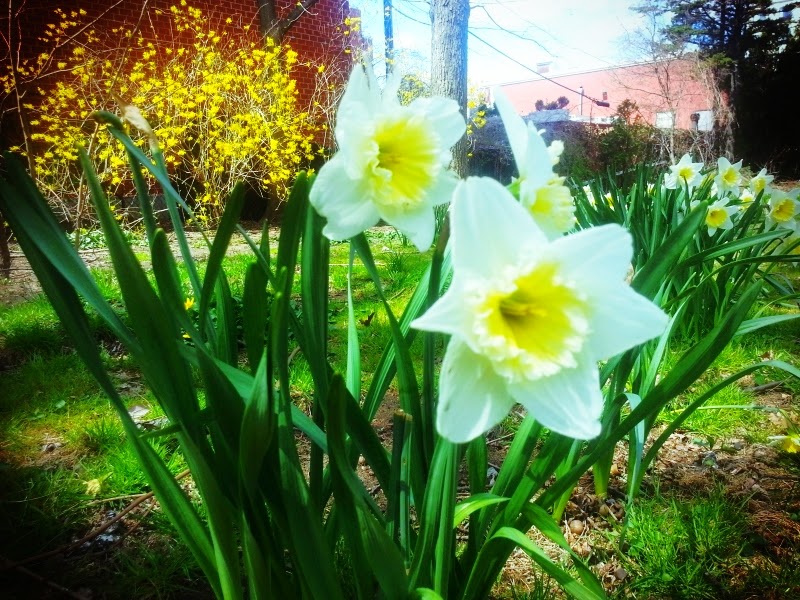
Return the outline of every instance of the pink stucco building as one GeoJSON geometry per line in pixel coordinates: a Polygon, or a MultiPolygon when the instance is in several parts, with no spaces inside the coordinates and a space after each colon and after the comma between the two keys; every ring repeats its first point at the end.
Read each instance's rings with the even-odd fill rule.
{"type": "Polygon", "coordinates": [[[535,104],[538,99],[548,103],[564,95],[569,101],[565,108],[570,120],[604,124],[610,124],[619,104],[626,99],[635,102],[643,119],[650,124],[664,128],[709,130],[713,127],[715,106],[714,97],[709,87],[703,83],[703,74],[692,59],[681,59],[636,64],[564,74],[550,73],[544,68],[541,76],[531,80],[507,83],[499,85],[520,114],[525,115],[536,111],[535,104]]]}

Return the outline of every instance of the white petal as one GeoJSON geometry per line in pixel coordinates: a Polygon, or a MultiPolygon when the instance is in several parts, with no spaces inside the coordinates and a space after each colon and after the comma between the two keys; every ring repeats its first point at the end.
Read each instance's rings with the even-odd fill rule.
{"type": "Polygon", "coordinates": [[[615,223],[590,228],[552,241],[552,252],[562,263],[569,274],[585,288],[604,288],[624,280],[630,267],[633,250],[631,235],[623,228],[615,223]]]}
{"type": "Polygon", "coordinates": [[[466,131],[465,119],[459,110],[458,104],[452,99],[437,97],[433,98],[420,98],[413,101],[410,105],[411,110],[422,112],[427,120],[435,130],[444,147],[449,148],[459,141],[466,131]]]}
{"type": "Polygon", "coordinates": [[[427,331],[434,331],[452,335],[466,335],[471,328],[470,314],[465,309],[463,288],[460,275],[456,273],[450,286],[444,294],[420,317],[411,322],[410,326],[416,329],[427,331]]]}
{"type": "Polygon", "coordinates": [[[525,407],[534,418],[550,430],[572,438],[587,440],[596,437],[601,431],[600,417],[603,409],[603,398],[600,390],[598,370],[596,364],[588,362],[573,369],[565,369],[550,377],[509,385],[509,391],[514,399],[525,407]]]}
{"type": "Polygon", "coordinates": [[[379,222],[379,216],[375,207],[369,199],[369,195],[360,189],[359,182],[348,177],[345,162],[342,155],[336,155],[321,168],[311,189],[309,198],[310,202],[321,216],[328,220],[323,232],[329,239],[340,240],[348,239],[379,222]]]}
{"type": "Polygon", "coordinates": [[[424,204],[413,210],[392,209],[392,207],[379,207],[379,213],[381,218],[395,227],[410,239],[421,253],[430,249],[435,233],[435,215],[432,206],[424,204]]]}
{"type": "Polygon", "coordinates": [[[462,342],[456,338],[452,338],[447,348],[440,377],[440,392],[437,409],[437,429],[442,436],[455,443],[467,442],[486,432],[501,421],[513,407],[515,403],[506,390],[504,381],[494,373],[488,361],[475,354],[462,342]]]}
{"type": "Polygon", "coordinates": [[[437,206],[450,203],[455,189],[460,180],[452,171],[444,171],[439,174],[437,179],[426,193],[426,203],[432,206],[437,206]]]}
{"type": "MultiPolygon", "coordinates": [[[[382,92],[382,102],[383,110],[389,112],[400,106],[398,95],[399,90],[402,80],[399,70],[394,69],[387,78],[385,86],[382,92]]],[[[377,90],[377,80],[374,76],[374,71],[372,71],[373,75],[371,83],[377,90]]]]}
{"type": "Polygon", "coordinates": [[[533,124],[528,124],[526,162],[524,165],[517,164],[521,174],[524,172],[531,183],[536,187],[545,187],[554,176],[553,169],[553,164],[551,158],[544,140],[538,132],[533,124]]]}
{"type": "Polygon", "coordinates": [[[377,90],[371,90],[367,74],[362,64],[356,64],[353,68],[341,100],[339,105],[350,103],[354,101],[361,101],[375,94],[377,90]]]}
{"type": "MultiPolygon", "coordinates": [[[[340,148],[331,160],[337,159],[341,161],[349,178],[356,180],[364,178],[367,170],[378,160],[379,148],[377,143],[374,139],[374,123],[359,117],[357,112],[346,126],[346,133],[344,125],[337,134],[337,138],[340,148]]],[[[362,104],[358,110],[364,110],[362,104]]]]}
{"type": "Polygon", "coordinates": [[[668,323],[668,316],[651,301],[640,295],[626,284],[621,284],[614,289],[606,291],[602,298],[593,305],[592,334],[588,341],[588,351],[595,360],[603,360],[662,334],[668,323]]]}
{"type": "Polygon", "coordinates": [[[454,270],[474,273],[483,278],[490,278],[496,275],[498,268],[517,262],[522,245],[545,245],[547,240],[530,215],[501,184],[490,178],[469,177],[458,185],[455,191],[451,216],[454,270]]]}
{"type": "Polygon", "coordinates": [[[498,88],[494,88],[493,93],[495,104],[503,122],[513,155],[521,176],[523,175],[523,166],[527,163],[526,158],[528,151],[528,129],[523,119],[517,112],[505,94],[498,88]]]}
{"type": "Polygon", "coordinates": [[[371,122],[370,118],[380,111],[380,95],[377,87],[370,87],[368,77],[362,65],[356,64],[349,79],[338,108],[335,132],[337,141],[340,146],[347,143],[347,138],[360,122],[362,126],[371,122]]]}

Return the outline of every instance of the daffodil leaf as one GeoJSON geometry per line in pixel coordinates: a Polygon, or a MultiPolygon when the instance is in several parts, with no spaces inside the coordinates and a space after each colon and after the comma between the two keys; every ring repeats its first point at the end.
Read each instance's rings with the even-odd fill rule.
{"type": "Polygon", "coordinates": [[[510,499],[509,498],[497,496],[491,493],[480,493],[473,495],[456,505],[454,514],[453,527],[457,527],[469,516],[473,513],[485,507],[506,502],[510,499]]]}

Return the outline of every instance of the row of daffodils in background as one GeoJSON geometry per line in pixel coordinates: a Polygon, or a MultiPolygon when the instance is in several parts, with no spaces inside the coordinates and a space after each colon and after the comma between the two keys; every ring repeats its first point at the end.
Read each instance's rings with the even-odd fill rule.
{"type": "MultiPolygon", "coordinates": [[[[707,168],[703,162],[694,162],[689,154],[685,154],[663,174],[660,184],[663,189],[682,193],[681,200],[684,204],[681,210],[683,214],[699,205],[701,201],[708,201],[705,223],[708,236],[713,237],[719,231],[732,229],[740,216],[758,199],[762,207],[760,212],[766,228],[786,231],[781,250],[795,251],[800,241],[800,188],[785,190],[773,186],[774,177],[764,168],[748,178],[742,171],[742,160],[732,163],[724,157],[720,157],[715,168],[707,168]]],[[[584,185],[581,193],[593,207],[597,205],[594,191],[590,185],[584,185]]],[[[652,196],[657,193],[658,183],[648,182],[646,191],[652,196]]],[[[611,192],[604,192],[603,197],[606,204],[613,208],[614,202],[611,192]]]]}
{"type": "Polygon", "coordinates": [[[686,153],[677,164],[671,166],[663,184],[669,189],[684,188],[690,193],[705,181],[711,181],[710,195],[714,199],[708,208],[706,220],[709,237],[719,229],[731,229],[733,225],[733,218],[739,213],[747,209],[756,198],[763,196],[765,203],[766,226],[786,229],[795,234],[800,233],[800,188],[786,191],[773,187],[774,176],[767,173],[765,167],[747,181],[741,171],[742,161],[732,163],[724,157],[718,158],[717,169],[705,173],[705,164],[692,162],[691,157],[686,153]]]}
{"type": "Polygon", "coordinates": [[[543,425],[566,436],[588,440],[599,434],[602,405],[597,363],[662,333],[668,319],[661,310],[631,290],[624,280],[632,258],[630,234],[614,224],[564,236],[575,224],[572,194],[552,169],[564,147],[557,143],[548,148],[535,127],[524,123],[500,92],[496,97],[520,174],[508,190],[490,178],[469,178],[460,182],[447,169],[451,159],[450,148],[464,133],[466,126],[455,102],[441,98],[418,99],[403,107],[398,99],[399,76],[392,77],[381,94],[375,77],[359,67],[354,70],[338,110],[335,134],[340,150],[320,171],[309,196],[313,207],[328,221],[322,233],[335,240],[351,238],[382,219],[403,232],[423,252],[434,241],[434,206],[450,203],[454,278],[446,294],[411,326],[451,335],[442,369],[436,421],[440,434],[454,442],[468,442],[498,424],[518,402],[543,425]]]}

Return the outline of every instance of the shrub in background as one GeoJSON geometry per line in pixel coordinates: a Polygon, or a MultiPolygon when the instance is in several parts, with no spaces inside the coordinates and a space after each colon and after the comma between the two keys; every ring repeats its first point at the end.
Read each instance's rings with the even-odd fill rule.
{"type": "MultiPolygon", "coordinates": [[[[540,125],[545,141],[561,140],[564,144],[564,150],[556,167],[557,174],[585,182],[594,179],[598,173],[610,173],[619,178],[617,185],[627,188],[636,181],[636,164],[654,164],[665,168],[675,157],[669,155],[669,148],[678,156],[689,153],[707,161],[720,155],[714,132],[679,130],[661,130],[643,121],[635,102],[624,100],[619,106],[612,126],[566,121],[547,122],[540,125]]],[[[498,117],[493,117],[489,111],[485,120],[486,128],[474,134],[472,155],[470,159],[470,174],[490,176],[506,182],[516,174],[505,132],[498,117]]]]}
{"type": "MultiPolygon", "coordinates": [[[[150,40],[133,30],[114,30],[112,35],[124,43],[116,48],[103,47],[97,35],[90,29],[80,34],[56,67],[63,72],[53,87],[38,90],[42,101],[25,105],[31,117],[27,152],[40,188],[64,220],[77,227],[86,216],[82,190],[84,182],[76,163],[76,144],[88,145],[88,152],[107,195],[122,199],[133,195],[133,185],[122,145],[88,119],[93,111],[128,105],[136,106],[148,119],[162,144],[164,159],[179,189],[195,204],[195,217],[214,222],[222,215],[224,199],[240,180],[259,195],[284,197],[288,181],[315,156],[314,138],[321,129],[310,113],[299,106],[292,71],[299,58],[289,46],[265,43],[251,27],[234,24],[230,18],[216,22],[184,3],[170,8],[174,34],[170,40],[150,40]]],[[[146,144],[144,137],[137,139],[138,146],[146,144]]]]}

